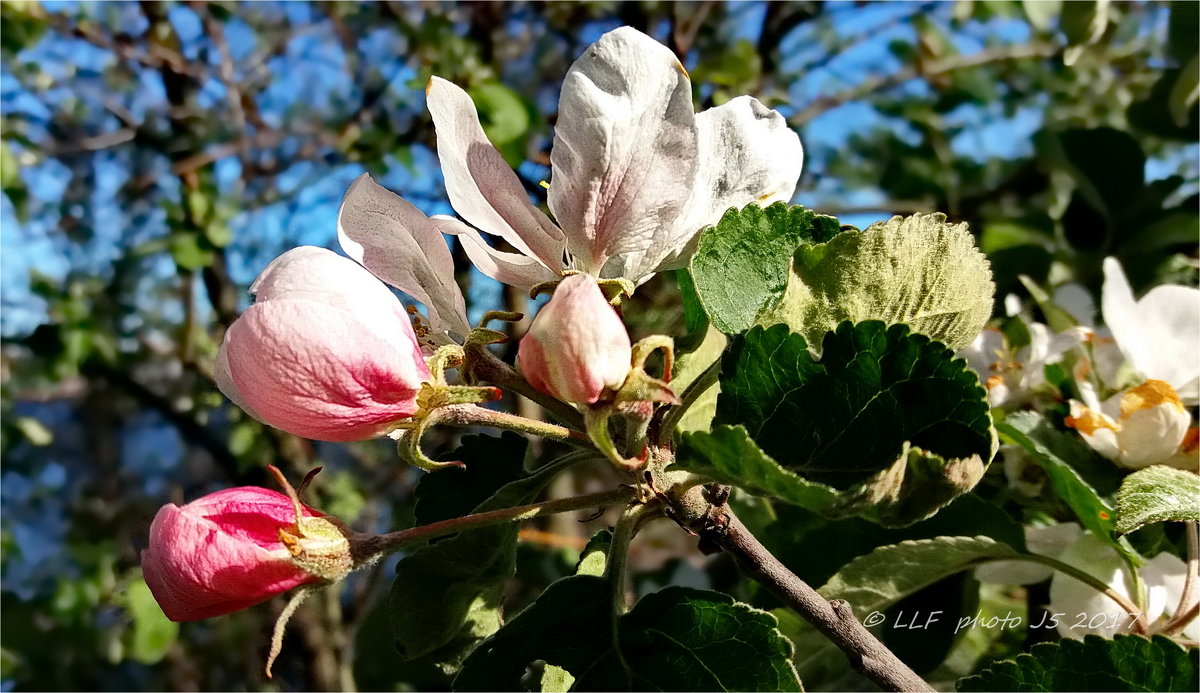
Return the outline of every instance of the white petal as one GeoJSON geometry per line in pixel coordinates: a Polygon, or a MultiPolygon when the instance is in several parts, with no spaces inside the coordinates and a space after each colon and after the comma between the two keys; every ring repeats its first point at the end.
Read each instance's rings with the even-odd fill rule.
{"type": "Polygon", "coordinates": [[[453,260],[438,225],[405,200],[376,184],[367,173],[356,179],[347,191],[338,214],[338,234],[343,250],[382,280],[398,288],[426,305],[432,329],[440,341],[447,341],[447,336],[462,338],[469,332],[463,295],[454,280],[453,260]]]}
{"type": "Polygon", "coordinates": [[[611,256],[645,251],[657,241],[655,235],[678,219],[691,192],[697,164],[697,138],[689,77],[671,51],[653,39],[627,26],[606,33],[573,64],[564,80],[552,153],[552,178],[549,194],[549,206],[566,234],[568,249],[586,272],[597,275],[611,256]]]}
{"type": "Polygon", "coordinates": [[[766,206],[778,201],[788,202],[793,194],[803,165],[803,150],[798,135],[789,128],[783,116],[749,96],[740,96],[722,105],[702,112],[696,116],[699,155],[695,186],[682,215],[671,228],[668,236],[657,240],[643,260],[625,263],[626,276],[634,278],[658,269],[669,269],[684,266],[694,251],[700,229],[717,223],[727,210],[755,203],[766,206]]]}
{"type": "Polygon", "coordinates": [[[1006,347],[1006,341],[1002,332],[994,327],[988,327],[983,330],[970,345],[957,351],[956,356],[965,359],[968,365],[979,377],[981,382],[986,384],[988,379],[993,373],[992,366],[999,360],[1003,360],[1006,347]]]}
{"type": "Polygon", "coordinates": [[[1163,380],[1171,384],[1187,404],[1200,400],[1200,361],[1195,358],[1196,345],[1200,340],[1200,290],[1174,285],[1156,287],[1140,301],[1136,301],[1119,263],[1112,257],[1104,261],[1105,279],[1102,298],[1102,309],[1105,321],[1123,353],[1137,371],[1148,378],[1163,380]]]}
{"type": "MultiPolygon", "coordinates": [[[[1163,584],[1163,596],[1161,613],[1169,617],[1174,616],[1175,610],[1179,605],[1186,580],[1186,565],[1178,556],[1164,552],[1148,560],[1146,567],[1142,569],[1143,576],[1153,572],[1160,576],[1163,584]]],[[[1200,619],[1192,621],[1183,631],[1183,635],[1189,639],[1200,640],[1200,619]]],[[[1148,617],[1153,613],[1154,605],[1150,604],[1148,610],[1148,617]]]]}
{"type": "Polygon", "coordinates": [[[520,180],[485,135],[474,104],[467,93],[456,85],[434,76],[427,86],[427,104],[435,124],[438,154],[451,204],[464,219],[485,232],[503,237],[520,251],[555,269],[562,269],[565,242],[562,232],[531,202],[520,180]]]}
{"type": "MultiPolygon", "coordinates": [[[[1058,630],[1063,637],[1081,639],[1089,633],[1107,637],[1128,632],[1130,619],[1119,605],[1092,587],[1062,573],[1056,573],[1051,583],[1050,594],[1051,613],[1060,614],[1058,630]]],[[[1095,535],[1086,534],[1060,556],[1060,560],[1092,575],[1126,598],[1131,594],[1131,576],[1124,562],[1116,552],[1095,535]]]]}
{"type": "MultiPolygon", "coordinates": [[[[983,582],[1006,584],[1033,584],[1049,578],[1056,572],[1050,567],[1026,561],[999,561],[985,564],[975,569],[975,577],[983,582]]],[[[1080,526],[1074,523],[1061,523],[1047,526],[1025,526],[1026,545],[1031,553],[1056,558],[1079,539],[1082,534],[1080,526]]]]}
{"type": "Polygon", "coordinates": [[[1162,380],[1172,385],[1184,402],[1193,404],[1200,400],[1200,360],[1196,355],[1196,348],[1200,341],[1200,290],[1176,285],[1157,286],[1147,293],[1137,304],[1138,311],[1150,324],[1152,331],[1161,337],[1162,341],[1152,353],[1151,361],[1144,366],[1137,364],[1147,377],[1162,380]]]}
{"type": "Polygon", "coordinates": [[[501,251],[494,248],[483,239],[478,231],[454,219],[437,216],[432,219],[440,223],[443,233],[457,236],[462,243],[464,250],[474,266],[485,275],[502,283],[524,290],[528,290],[538,283],[555,280],[561,276],[559,272],[552,271],[535,259],[521,254],[501,251]]]}
{"type": "Polygon", "coordinates": [[[1094,327],[1095,323],[1096,309],[1095,302],[1090,292],[1080,284],[1069,283],[1062,285],[1055,290],[1053,296],[1053,303],[1071,315],[1080,326],[1094,327]]]}

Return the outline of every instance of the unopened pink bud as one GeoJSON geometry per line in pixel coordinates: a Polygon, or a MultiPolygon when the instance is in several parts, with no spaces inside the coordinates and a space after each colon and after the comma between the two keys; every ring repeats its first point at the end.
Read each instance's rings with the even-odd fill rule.
{"type": "Polygon", "coordinates": [[[576,274],[567,277],[559,284],[550,300],[540,311],[520,344],[518,355],[520,368],[525,378],[537,389],[564,401],[579,404],[593,404],[623,383],[631,368],[631,344],[625,327],[614,309],[604,297],[595,280],[590,275],[576,274]]]}
{"type": "MultiPolygon", "coordinates": [[[[247,608],[300,585],[324,579],[299,567],[294,559],[295,550],[284,543],[280,533],[289,538],[296,530],[296,509],[289,497],[273,490],[255,487],[239,487],[216,492],[182,506],[166,505],[157,512],[150,529],[149,547],[142,552],[142,566],[146,582],[163,611],[173,621],[187,621],[213,617],[247,608]]],[[[305,517],[320,518],[322,514],[301,505],[305,517]]]]}
{"type": "Polygon", "coordinates": [[[250,288],[257,301],[228,329],[216,363],[216,381],[224,393],[251,415],[272,426],[306,438],[337,442],[368,439],[386,433],[392,423],[417,412],[416,396],[429,373],[408,315],[399,301],[384,284],[355,262],[322,248],[300,246],[272,261],[250,288]]]}

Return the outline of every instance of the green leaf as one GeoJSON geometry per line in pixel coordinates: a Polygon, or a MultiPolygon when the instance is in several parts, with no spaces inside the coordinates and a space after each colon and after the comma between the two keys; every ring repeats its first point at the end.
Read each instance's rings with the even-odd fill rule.
{"type": "MultiPolygon", "coordinates": [[[[1014,556],[1017,552],[1008,545],[986,537],[941,537],[933,539],[906,542],[880,548],[847,564],[818,591],[828,600],[841,599],[848,603],[858,618],[873,626],[885,623],[867,616],[883,611],[904,598],[960,572],[989,561],[1014,556]]],[[[797,644],[796,666],[802,679],[843,681],[854,676],[847,660],[838,653],[836,646],[809,624],[797,618],[783,618],[777,609],[782,631],[797,644]]]]}
{"type": "Polygon", "coordinates": [[[489,140],[495,145],[500,146],[516,140],[527,132],[531,124],[529,112],[521,96],[507,86],[497,82],[487,82],[471,88],[469,93],[479,112],[483,128],[489,140]]]}
{"type": "Polygon", "coordinates": [[[913,330],[958,349],[971,343],[991,316],[994,288],[987,258],[977,249],[965,223],[949,224],[942,214],[899,216],[872,225],[863,231],[844,231],[825,243],[800,248],[795,255],[792,275],[781,303],[763,313],[756,322],[762,325],[785,323],[814,343],[843,321],[881,320],[889,324],[907,324],[913,330]]]}
{"type": "Polygon", "coordinates": [[[469,655],[454,683],[455,690],[516,690],[528,666],[539,660],[565,669],[575,676],[576,690],[686,691],[690,690],[731,691],[799,691],[800,683],[790,662],[793,646],[776,628],[776,618],[719,593],[674,586],[642,598],[630,612],[614,620],[610,584],[603,578],[579,574],[553,583],[537,600],[469,655]]]}
{"type": "Polygon", "coordinates": [[[975,484],[994,455],[995,439],[985,393],[974,374],[944,346],[898,325],[869,322],[856,325],[844,323],[826,337],[820,361],[811,356],[806,341],[783,325],[754,329],[734,340],[722,363],[722,391],[718,401],[717,424],[744,425],[746,430],[722,429],[711,435],[690,434],[681,465],[757,493],[770,494],[831,515],[865,514],[887,524],[904,524],[926,517],[975,484]],[[757,446],[753,448],[744,438],[747,432],[757,446]]]}
{"type": "Polygon", "coordinates": [[[1022,0],[1021,5],[1031,25],[1039,31],[1044,32],[1050,31],[1057,20],[1062,9],[1062,0],[1022,0]]]}
{"type": "Polygon", "coordinates": [[[158,605],[144,579],[140,575],[130,583],[124,599],[125,608],[132,620],[132,631],[128,635],[128,645],[131,658],[143,664],[155,664],[161,660],[178,637],[179,624],[169,620],[158,605]]]}
{"type": "Polygon", "coordinates": [[[802,244],[825,241],[837,234],[839,227],[836,219],[816,214],[799,206],[790,206],[778,201],[766,208],[752,204],[740,210],[729,209],[717,224],[702,233],[690,266],[696,292],[714,326],[728,334],[740,333],[753,326],[760,312],[778,303],[786,291],[793,252],[802,244]]]}
{"type": "Polygon", "coordinates": [[[1171,115],[1176,124],[1183,128],[1187,126],[1192,107],[1200,97],[1200,53],[1194,55],[1183,67],[1178,79],[1171,91],[1168,102],[1171,115]]]}
{"type": "MultiPolygon", "coordinates": [[[[1145,155],[1136,139],[1127,132],[1108,127],[1089,129],[1072,129],[1059,132],[1044,131],[1035,136],[1040,156],[1052,167],[1066,172],[1074,181],[1080,194],[1092,208],[1106,215],[1110,221],[1120,220],[1125,213],[1135,208],[1145,186],[1145,155]]],[[[1069,8],[1077,3],[1066,3],[1069,8]]]]}
{"type": "Polygon", "coordinates": [[[423,525],[467,515],[504,485],[522,477],[527,444],[525,438],[513,433],[505,433],[500,437],[480,435],[463,436],[459,448],[443,458],[463,461],[466,466],[444,468],[424,474],[414,493],[416,501],[414,508],[415,525],[423,525]]]}
{"type": "Polygon", "coordinates": [[[214,258],[214,251],[201,242],[200,238],[197,234],[185,232],[178,232],[171,235],[170,250],[173,259],[180,268],[187,270],[198,270],[211,264],[214,258]]]}
{"type": "Polygon", "coordinates": [[[613,537],[612,531],[606,529],[597,533],[590,539],[581,552],[575,567],[575,575],[602,576],[607,566],[609,552],[613,537]]]}
{"type": "Polygon", "coordinates": [[[1016,659],[996,662],[978,674],[960,680],[957,685],[958,691],[1196,691],[1198,687],[1198,670],[1194,655],[1161,634],[1150,639],[1134,635],[1118,635],[1111,640],[1088,634],[1082,641],[1068,639],[1055,643],[1043,643],[1034,646],[1030,653],[1017,655],[1016,659]]]}
{"type": "Polygon", "coordinates": [[[1151,523],[1171,521],[1182,522],[1200,522],[1200,476],[1194,473],[1161,465],[1156,465],[1136,471],[1127,477],[1117,494],[1117,501],[1115,530],[1122,534],[1131,532],[1151,523]]]}
{"type": "Polygon", "coordinates": [[[570,691],[576,679],[565,669],[548,663],[544,667],[540,681],[540,691],[543,693],[566,693],[570,691]]]}
{"type": "MultiPolygon", "coordinates": [[[[406,659],[434,653],[435,662],[452,671],[476,643],[500,627],[504,585],[515,571],[518,522],[466,531],[416,550],[398,562],[391,594],[391,605],[397,649],[406,659]]],[[[448,517],[443,513],[478,512],[531,503],[557,473],[574,461],[568,457],[504,485],[474,507],[467,505],[483,495],[492,475],[484,470],[462,474],[460,493],[450,492],[455,470],[432,471],[421,483],[430,482],[432,488],[424,492],[417,511],[423,520],[448,517]],[[445,491],[447,496],[433,508],[429,497],[436,491],[445,491]]],[[[506,433],[502,438],[474,437],[452,455],[466,464],[468,470],[491,465],[513,468],[512,458],[523,459],[526,441],[516,434],[506,433]]]]}
{"type": "Polygon", "coordinates": [[[1082,526],[1104,540],[1137,565],[1142,565],[1142,560],[1126,541],[1117,539],[1115,535],[1116,524],[1113,509],[1086,480],[1051,447],[1055,439],[1066,434],[1050,429],[1048,423],[1038,414],[1031,412],[1017,412],[996,426],[998,431],[1004,441],[1021,446],[1040,464],[1057,496],[1063,500],[1077,516],[1082,526]]]}

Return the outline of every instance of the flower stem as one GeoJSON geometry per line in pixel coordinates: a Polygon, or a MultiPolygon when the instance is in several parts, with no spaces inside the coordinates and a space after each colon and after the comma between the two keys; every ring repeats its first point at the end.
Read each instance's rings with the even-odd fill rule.
{"type": "Polygon", "coordinates": [[[462,426],[477,425],[531,434],[558,441],[572,443],[585,443],[589,440],[586,435],[562,426],[532,419],[509,413],[484,408],[473,405],[451,405],[441,408],[437,423],[462,426]]]}
{"type": "Polygon", "coordinates": [[[565,425],[576,430],[583,430],[582,416],[575,408],[568,404],[535,389],[513,368],[482,346],[472,344],[466,348],[466,359],[464,365],[464,373],[471,382],[488,382],[505,390],[515,392],[540,405],[565,425]]]}
{"type": "Polygon", "coordinates": [[[414,543],[467,530],[486,526],[530,519],[539,516],[628,502],[636,494],[632,488],[624,487],[614,490],[477,513],[447,520],[380,535],[357,535],[351,540],[355,552],[363,556],[376,556],[396,551],[414,543]]]}
{"type": "Polygon", "coordinates": [[[1186,577],[1179,602],[1174,611],[1172,617],[1163,627],[1162,632],[1167,635],[1174,635],[1181,631],[1200,615],[1200,602],[1191,605],[1193,592],[1196,588],[1200,566],[1200,523],[1192,522],[1185,522],[1188,547],[1188,556],[1186,577]]]}
{"type": "Polygon", "coordinates": [[[1143,635],[1147,633],[1148,627],[1144,611],[1127,598],[1099,579],[1074,566],[1052,558],[1036,554],[1021,554],[1013,557],[992,559],[996,560],[1020,560],[1042,564],[1057,570],[1090,586],[1105,595],[1123,609],[1126,613],[1134,618],[1134,632],[1143,635]]]}

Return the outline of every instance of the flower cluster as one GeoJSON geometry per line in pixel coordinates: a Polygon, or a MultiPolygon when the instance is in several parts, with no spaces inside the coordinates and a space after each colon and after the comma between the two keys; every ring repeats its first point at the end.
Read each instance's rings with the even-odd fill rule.
{"type": "MultiPolygon", "coordinates": [[[[633,346],[614,304],[659,271],[686,263],[700,230],[731,208],[790,199],[804,158],[799,139],[779,114],[748,96],[696,114],[688,75],[673,53],[645,34],[623,27],[604,35],[573,64],[563,83],[553,145],[547,215],[531,201],[519,179],[486,137],[474,105],[464,89],[434,76],[426,91],[447,193],[460,218],[427,215],[362,174],[347,190],[337,216],[337,234],[346,258],[322,247],[298,247],[272,261],[249,288],[256,301],[228,330],[217,356],[214,377],[221,390],[247,414],[282,431],[320,441],[355,441],[386,435],[415,437],[444,410],[460,418],[476,403],[494,398],[496,389],[446,383],[445,370],[456,367],[470,380],[465,348],[498,340],[497,332],[469,326],[446,236],[457,237],[474,265],[487,276],[519,288],[554,291],[519,346],[519,370],[532,389],[584,410],[592,436],[616,463],[629,464],[608,439],[606,420],[611,415],[643,416],[653,402],[675,401],[668,385],[641,370],[648,352],[664,348],[670,372],[670,340],[633,346]],[[388,285],[426,306],[425,318],[404,307],[388,285]],[[518,252],[496,251],[482,234],[503,238],[518,252]]],[[[246,608],[287,590],[338,581],[366,558],[354,555],[353,532],[299,502],[299,498],[245,486],[215,493],[182,506],[164,505],[153,522],[143,564],[147,583],[169,619],[204,619],[246,608]]]]}

